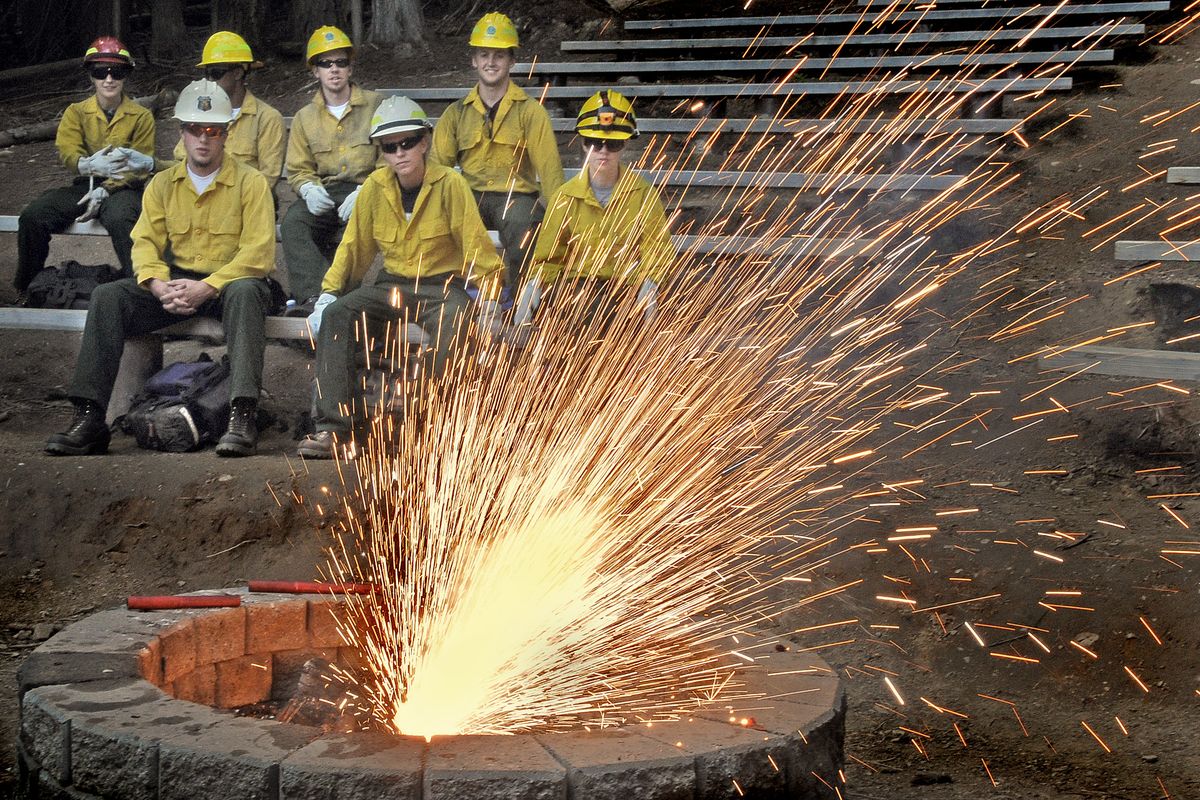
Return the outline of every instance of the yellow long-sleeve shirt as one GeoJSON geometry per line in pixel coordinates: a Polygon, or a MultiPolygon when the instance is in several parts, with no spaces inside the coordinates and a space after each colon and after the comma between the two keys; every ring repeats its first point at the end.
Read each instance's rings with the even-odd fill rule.
{"type": "Polygon", "coordinates": [[[503,265],[482,222],[475,201],[465,180],[452,169],[428,163],[422,185],[414,205],[411,219],[405,219],[398,179],[390,168],[384,167],[373,172],[364,183],[332,264],[323,279],[322,292],[339,294],[360,283],[378,252],[383,253],[383,268],[389,273],[413,279],[458,273],[478,284],[484,298],[493,299],[498,296],[503,265]]]}
{"type": "Polygon", "coordinates": [[[259,172],[226,155],[214,180],[201,195],[197,195],[183,162],[155,175],[147,185],[143,197],[142,213],[132,232],[132,258],[137,281],[142,284],[153,278],[168,280],[170,267],[174,266],[207,275],[204,281],[219,291],[227,284],[240,278],[265,277],[273,270],[275,259],[274,207],[267,179],[259,172]]]}
{"type": "MultiPolygon", "coordinates": [[[[275,185],[281,176],[285,152],[286,128],[282,114],[270,105],[257,98],[247,91],[238,117],[231,123],[225,143],[225,153],[234,157],[244,164],[261,172],[268,180],[271,186],[275,185]]],[[[187,156],[181,137],[172,154],[176,162],[183,162],[187,156]]],[[[159,170],[168,169],[175,164],[158,162],[159,170]]]]}
{"type": "Polygon", "coordinates": [[[297,193],[302,185],[312,182],[327,184],[336,181],[362,184],[375,168],[383,163],[373,142],[369,138],[372,116],[382,99],[381,95],[354,85],[352,89],[348,109],[340,121],[328,111],[321,90],[316,92],[311,103],[300,109],[294,117],[288,142],[286,162],[289,183],[297,193]]]}
{"type": "Polygon", "coordinates": [[[622,165],[608,205],[603,207],[592,192],[586,168],[565,183],[552,200],[539,232],[531,265],[531,274],[548,284],[564,274],[572,277],[594,277],[619,280],[637,286],[647,277],[661,285],[675,256],[663,207],[656,189],[635,172],[622,165]]]}
{"type": "MultiPolygon", "coordinates": [[[[56,132],[56,144],[62,164],[74,175],[78,174],[78,159],[93,154],[106,146],[129,147],[149,156],[154,157],[155,123],[152,112],[125,96],[110,121],[102,110],[96,97],[92,96],[86,100],[69,105],[64,112],[56,132]]],[[[110,191],[131,186],[139,186],[147,180],[148,173],[135,173],[126,177],[105,180],[101,185],[110,191]]]]}
{"type": "Polygon", "coordinates": [[[512,82],[500,101],[494,119],[490,120],[476,86],[461,100],[450,105],[438,121],[434,132],[431,159],[445,166],[459,166],[473,191],[540,193],[547,202],[563,183],[564,177],[560,157],[549,117],[544,107],[512,82]]]}

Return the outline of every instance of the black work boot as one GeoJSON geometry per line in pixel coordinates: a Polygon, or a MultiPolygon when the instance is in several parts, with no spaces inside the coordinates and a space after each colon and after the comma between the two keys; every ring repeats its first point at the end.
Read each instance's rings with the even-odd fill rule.
{"type": "Polygon", "coordinates": [[[106,453],[110,442],[111,432],[105,421],[105,410],[95,401],[81,400],[75,402],[75,412],[70,426],[66,431],[52,435],[45,444],[45,452],[52,455],[85,455],[106,453]]]}
{"type": "Polygon", "coordinates": [[[250,398],[235,398],[231,404],[230,418],[227,431],[220,439],[215,449],[218,456],[231,457],[249,456],[255,454],[258,431],[256,426],[257,402],[250,398]]]}

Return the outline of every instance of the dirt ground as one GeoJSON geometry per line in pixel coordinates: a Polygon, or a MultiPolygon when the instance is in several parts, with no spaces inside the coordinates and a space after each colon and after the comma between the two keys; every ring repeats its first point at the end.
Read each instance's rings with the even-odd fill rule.
{"type": "MultiPolygon", "coordinates": [[[[820,653],[841,671],[850,699],[844,796],[862,798],[1200,798],[1200,640],[1194,619],[1200,605],[1195,554],[1200,540],[1190,527],[1199,521],[1200,404],[1192,396],[1135,379],[1082,377],[1025,400],[1061,377],[1022,357],[1049,343],[1080,342],[1116,327],[1156,320],[1116,343],[1147,348],[1195,330],[1195,274],[1169,265],[1114,282],[1141,265],[1116,261],[1106,237],[1158,204],[1186,212],[1190,190],[1157,179],[1123,191],[1133,181],[1169,166],[1200,164],[1196,109],[1169,117],[1193,103],[1200,77],[1200,38],[1144,49],[1121,66],[1084,73],[1077,87],[1027,128],[1028,146],[1005,151],[1022,175],[976,223],[997,228],[1054,199],[1107,190],[1074,223],[987,258],[980,274],[1002,275],[1014,292],[970,325],[955,325],[981,282],[968,280],[935,296],[918,326],[929,342],[922,361],[932,367],[951,357],[966,366],[936,376],[938,387],[959,395],[985,391],[992,416],[909,455],[907,447],[863,477],[885,484],[924,481],[896,494],[924,505],[886,508],[839,535],[859,545],[930,518],[925,508],[979,510],[943,522],[938,542],[871,553],[863,546],[812,571],[804,595],[862,582],[782,617],[773,632],[820,653]],[[1049,320],[1012,339],[985,335],[1024,314],[1049,320]],[[1047,394],[1070,412],[1030,418],[1027,430],[1014,419],[1047,408],[1047,394]],[[1088,230],[1140,204],[1142,210],[1098,234],[1088,230]]],[[[78,336],[0,331],[0,521],[0,790],[12,791],[16,723],[15,670],[38,639],[92,610],[117,605],[128,595],[228,586],[250,579],[311,579],[321,563],[322,530],[299,500],[338,482],[334,466],[295,460],[292,432],[307,398],[312,359],[297,350],[273,345],[268,349],[265,406],[278,417],[253,459],[220,461],[210,452],[180,455],[147,453],[120,436],[106,458],[51,459],[40,445],[69,415],[63,392],[78,348],[78,336]]],[[[428,53],[405,59],[368,51],[357,75],[368,86],[459,84],[468,81],[457,36],[448,36],[428,53]]],[[[50,142],[0,149],[0,213],[12,214],[62,178],[50,142]]],[[[256,79],[255,90],[287,114],[305,102],[311,87],[295,64],[275,63],[256,79]]],[[[51,258],[99,262],[111,257],[106,242],[59,238],[51,258]]],[[[0,236],[0,300],[11,302],[16,237],[0,236]]],[[[582,8],[539,43],[541,58],[551,57],[553,45],[596,17],[582,8]]],[[[1149,239],[1165,226],[1165,214],[1118,237],[1149,239]]],[[[191,358],[205,346],[170,342],[167,360],[191,358]]],[[[158,70],[148,81],[179,84],[187,71],[158,70]]],[[[27,103],[7,98],[5,112],[32,114],[27,103]]],[[[161,124],[160,151],[174,144],[170,124],[161,124]]],[[[33,103],[44,110],[70,100],[61,94],[33,103]]],[[[1028,101],[1009,109],[1030,114],[1042,101],[1028,101]]]]}

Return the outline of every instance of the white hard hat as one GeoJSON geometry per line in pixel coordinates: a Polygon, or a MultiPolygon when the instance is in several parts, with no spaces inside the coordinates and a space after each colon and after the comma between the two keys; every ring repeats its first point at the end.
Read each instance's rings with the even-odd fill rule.
{"type": "Polygon", "coordinates": [[[232,105],[227,93],[216,83],[208,80],[196,80],[185,87],[177,99],[174,115],[175,119],[187,123],[203,123],[228,124],[233,120],[232,105]]]}
{"type": "Polygon", "coordinates": [[[371,120],[372,127],[369,135],[372,139],[403,132],[420,130],[427,131],[432,127],[426,114],[418,104],[406,96],[388,96],[381,102],[371,120]]]}

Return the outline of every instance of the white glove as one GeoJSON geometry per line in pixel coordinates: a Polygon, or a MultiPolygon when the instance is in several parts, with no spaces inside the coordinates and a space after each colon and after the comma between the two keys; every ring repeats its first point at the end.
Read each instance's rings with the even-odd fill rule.
{"type": "Polygon", "coordinates": [[[476,319],[476,324],[484,334],[494,339],[498,339],[503,334],[503,324],[501,318],[501,310],[499,302],[494,300],[479,301],[479,309],[476,319]]]}
{"type": "Polygon", "coordinates": [[[318,298],[314,305],[313,311],[306,319],[311,334],[314,338],[318,335],[324,309],[338,299],[336,295],[329,293],[322,293],[318,298]]]}
{"type": "Polygon", "coordinates": [[[81,198],[77,205],[83,206],[86,204],[84,211],[76,218],[75,222],[82,223],[95,219],[98,215],[102,204],[111,194],[104,187],[96,187],[92,189],[81,198]]]}
{"type": "Polygon", "coordinates": [[[108,178],[118,177],[119,167],[124,163],[124,156],[110,145],[108,145],[90,156],[81,157],[78,162],[77,168],[80,175],[108,178]]]}
{"type": "Polygon", "coordinates": [[[514,307],[513,322],[514,326],[519,327],[530,324],[541,302],[542,296],[542,284],[539,278],[531,278],[523,287],[514,307]]]}
{"type": "Polygon", "coordinates": [[[321,183],[309,182],[300,187],[299,193],[311,214],[319,216],[334,209],[336,205],[325,187],[321,183]]]}
{"type": "Polygon", "coordinates": [[[132,148],[122,147],[116,149],[113,153],[120,153],[124,160],[117,166],[117,172],[122,176],[137,172],[148,173],[152,171],[155,163],[154,158],[132,148]]]}
{"type": "Polygon", "coordinates": [[[361,190],[361,186],[347,196],[338,209],[338,216],[343,222],[347,222],[350,218],[356,202],[358,195],[361,190]]]}
{"type": "Polygon", "coordinates": [[[643,313],[644,321],[648,323],[653,319],[657,311],[657,293],[658,285],[652,280],[648,278],[641,283],[636,300],[636,304],[641,307],[644,303],[643,313]]]}

